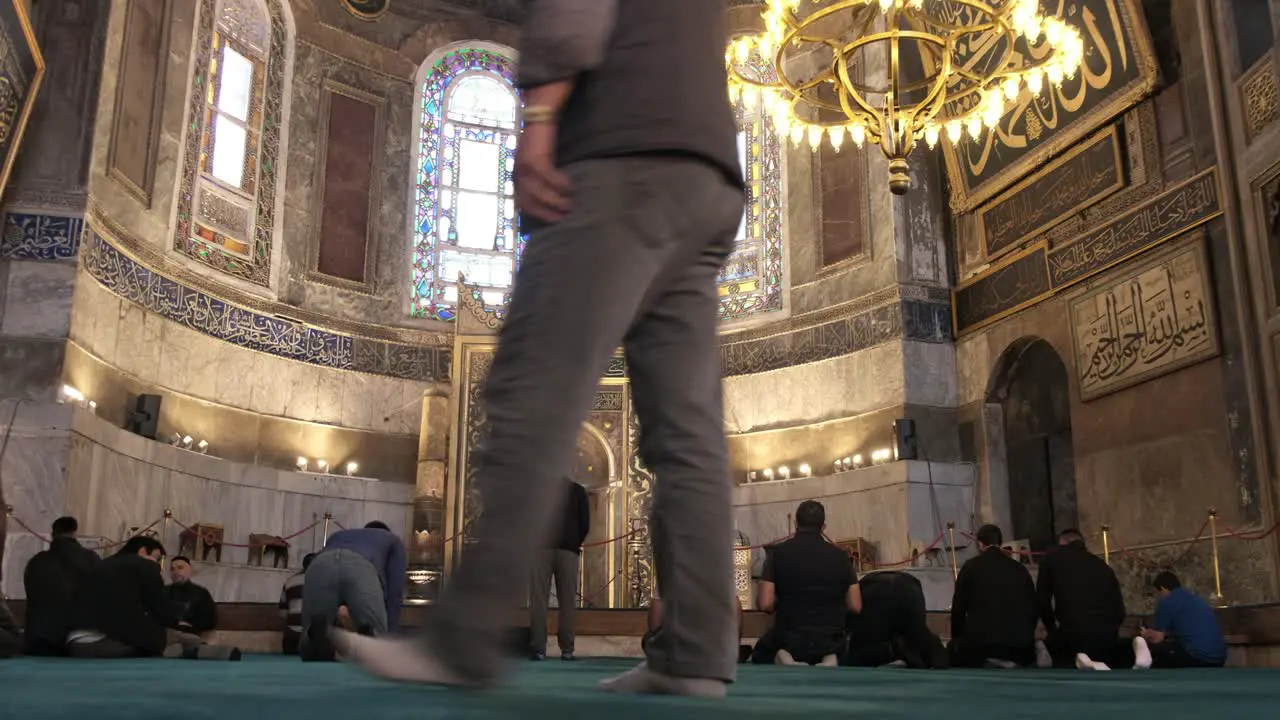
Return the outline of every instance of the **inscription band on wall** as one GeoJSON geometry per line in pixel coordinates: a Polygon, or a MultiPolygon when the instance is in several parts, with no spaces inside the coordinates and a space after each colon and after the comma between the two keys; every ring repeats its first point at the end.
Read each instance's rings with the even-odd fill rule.
{"type": "Polygon", "coordinates": [[[958,336],[997,321],[1159,244],[1212,220],[1222,213],[1220,189],[1216,169],[1211,168],[1167,191],[1106,224],[1052,249],[1043,241],[1000,262],[982,274],[959,285],[953,292],[954,327],[958,336]]]}
{"type": "Polygon", "coordinates": [[[1051,164],[1043,171],[1019,184],[976,213],[984,257],[993,257],[1050,229],[1070,216],[1125,186],[1124,164],[1116,125],[1111,125],[1051,164]]]}
{"type": "Polygon", "coordinates": [[[1146,264],[1116,280],[1084,294],[1070,302],[1071,330],[1081,400],[1085,402],[1215,356],[1220,352],[1210,283],[1208,263],[1203,240],[1197,240],[1146,264]]]}

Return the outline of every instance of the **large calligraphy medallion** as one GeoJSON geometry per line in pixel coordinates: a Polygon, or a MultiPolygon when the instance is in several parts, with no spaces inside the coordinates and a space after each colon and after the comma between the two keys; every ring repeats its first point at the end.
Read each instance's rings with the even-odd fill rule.
{"type": "MultiPolygon", "coordinates": [[[[1057,88],[1047,87],[1038,97],[1025,90],[993,130],[985,131],[979,140],[963,140],[945,150],[952,188],[951,205],[958,212],[972,209],[1137,102],[1154,88],[1158,71],[1150,39],[1137,0],[1041,0],[1042,13],[1056,15],[1077,28],[1085,40],[1084,60],[1080,72],[1057,88]]],[[[961,56],[969,59],[964,69],[977,70],[993,56],[991,45],[999,41],[991,34],[976,33],[967,37],[968,48],[961,48],[961,56]]],[[[968,9],[955,3],[951,10],[955,22],[968,22],[968,9]]],[[[1028,53],[1024,43],[1017,50],[1028,53]]]]}
{"type": "Polygon", "coordinates": [[[1070,308],[1078,382],[1082,400],[1090,400],[1217,355],[1219,351],[1208,266],[1202,241],[1197,241],[1072,301],[1070,308]]]}

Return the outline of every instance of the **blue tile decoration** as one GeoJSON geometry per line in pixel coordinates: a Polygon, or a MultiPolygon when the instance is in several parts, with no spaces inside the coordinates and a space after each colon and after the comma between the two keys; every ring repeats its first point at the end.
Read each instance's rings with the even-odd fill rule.
{"type": "Polygon", "coordinates": [[[297,322],[243,308],[184,285],[133,260],[96,232],[91,232],[81,259],[88,274],[112,293],[180,325],[226,342],[252,350],[320,366],[430,382],[448,381],[451,363],[451,350],[446,348],[415,346],[353,336],[316,328],[297,322]]]}
{"type": "Polygon", "coordinates": [[[0,236],[0,259],[31,260],[69,260],[75,258],[79,249],[84,225],[83,216],[64,216],[9,212],[3,216],[3,232],[0,236]]]}

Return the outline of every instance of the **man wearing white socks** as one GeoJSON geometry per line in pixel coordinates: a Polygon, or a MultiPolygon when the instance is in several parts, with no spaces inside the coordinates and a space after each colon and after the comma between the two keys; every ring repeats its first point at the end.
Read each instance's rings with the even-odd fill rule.
{"type": "Polygon", "coordinates": [[[1222,668],[1227,658],[1227,647],[1214,611],[1206,601],[1183,587],[1175,574],[1166,571],[1157,575],[1153,582],[1158,597],[1153,628],[1143,628],[1140,636],[1134,639],[1135,669],[1222,668]]]}

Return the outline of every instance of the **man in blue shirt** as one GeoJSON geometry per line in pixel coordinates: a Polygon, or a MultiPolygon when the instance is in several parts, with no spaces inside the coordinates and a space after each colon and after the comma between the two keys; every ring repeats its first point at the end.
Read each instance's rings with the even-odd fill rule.
{"type": "Polygon", "coordinates": [[[1158,597],[1153,628],[1144,628],[1134,644],[1136,658],[1135,669],[1153,668],[1160,669],[1210,667],[1221,667],[1226,663],[1227,651],[1225,641],[1213,610],[1205,600],[1182,587],[1177,576],[1170,572],[1161,572],[1153,582],[1158,597]]]}
{"type": "Polygon", "coordinates": [[[298,654],[306,661],[330,661],[336,658],[328,632],[338,619],[342,606],[355,631],[365,635],[383,635],[396,630],[403,598],[407,560],[404,545],[385,523],[374,521],[359,529],[344,529],[330,536],[324,548],[312,561],[305,571],[302,605],[303,631],[298,654]]]}

